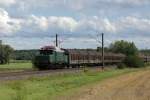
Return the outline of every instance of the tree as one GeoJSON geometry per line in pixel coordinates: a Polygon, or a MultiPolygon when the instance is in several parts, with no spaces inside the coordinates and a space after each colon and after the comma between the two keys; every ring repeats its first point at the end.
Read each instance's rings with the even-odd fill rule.
{"type": "Polygon", "coordinates": [[[129,42],[122,40],[120,41],[116,41],[116,42],[111,44],[110,46],[110,50],[113,52],[117,53],[121,53],[127,55],[137,55],[138,54],[138,50],[134,43],[133,42],[129,42]]]}
{"type": "Polygon", "coordinates": [[[129,67],[139,67],[144,65],[144,61],[143,63],[142,59],[140,59],[139,54],[139,52],[137,48],[133,42],[130,42],[122,40],[120,41],[116,41],[116,42],[111,44],[109,48],[111,49],[109,50],[115,53],[121,53],[125,55],[126,55],[126,57],[124,61],[125,65],[127,65],[129,67]]]}
{"type": "Polygon", "coordinates": [[[0,64],[4,64],[9,63],[10,58],[10,54],[13,52],[13,48],[8,45],[4,45],[0,44],[0,64]]]}
{"type": "Polygon", "coordinates": [[[126,57],[124,61],[124,64],[125,62],[126,66],[131,67],[135,67],[136,68],[144,66],[144,63],[140,57],[136,55],[130,55],[126,57]]]}

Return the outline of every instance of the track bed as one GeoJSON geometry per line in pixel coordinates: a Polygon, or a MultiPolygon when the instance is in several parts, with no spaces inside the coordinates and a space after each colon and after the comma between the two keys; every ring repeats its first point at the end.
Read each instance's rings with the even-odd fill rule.
{"type": "MultiPolygon", "coordinates": [[[[15,72],[9,71],[11,72],[7,71],[9,72],[1,72],[0,75],[0,81],[14,80],[18,80],[25,79],[32,77],[37,77],[51,75],[55,75],[69,73],[78,73],[85,70],[83,69],[85,68],[74,68],[70,69],[64,69],[50,70],[39,71],[37,70],[26,70],[15,72]]],[[[94,70],[101,70],[101,68],[99,67],[92,67],[94,68],[89,68],[87,69],[94,70]]]]}

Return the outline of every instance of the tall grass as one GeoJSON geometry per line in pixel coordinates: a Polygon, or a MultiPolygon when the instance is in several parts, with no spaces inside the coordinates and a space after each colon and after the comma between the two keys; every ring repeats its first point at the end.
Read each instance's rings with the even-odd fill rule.
{"type": "Polygon", "coordinates": [[[5,65],[0,65],[0,70],[5,68],[6,69],[17,69],[21,68],[22,70],[22,68],[29,69],[27,68],[32,68],[32,63],[30,62],[23,62],[19,63],[21,62],[17,63],[19,62],[13,62],[15,63],[3,64],[5,65]]]}
{"type": "Polygon", "coordinates": [[[35,77],[29,78],[31,79],[17,81],[0,83],[0,96],[2,100],[49,100],[53,99],[58,96],[64,94],[65,96],[65,94],[69,95],[69,93],[73,92],[75,88],[76,89],[79,88],[82,86],[93,83],[101,81],[101,80],[116,76],[126,73],[131,72],[136,70],[124,69],[122,70],[115,70],[100,72],[99,71],[95,72],[90,72],[92,71],[77,73],[71,74],[67,74],[53,75],[41,78],[33,78],[35,77]],[[67,92],[67,91],[71,91],[71,92],[67,92]]]}

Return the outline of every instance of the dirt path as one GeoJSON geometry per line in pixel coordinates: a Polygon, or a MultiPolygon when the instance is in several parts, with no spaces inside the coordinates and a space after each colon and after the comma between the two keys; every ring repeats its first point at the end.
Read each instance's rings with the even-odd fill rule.
{"type": "Polygon", "coordinates": [[[94,85],[86,87],[84,87],[79,91],[73,95],[69,97],[64,97],[64,100],[150,100],[150,70],[144,70],[146,71],[141,71],[132,73],[125,75],[110,79],[104,81],[99,84],[94,85]]]}

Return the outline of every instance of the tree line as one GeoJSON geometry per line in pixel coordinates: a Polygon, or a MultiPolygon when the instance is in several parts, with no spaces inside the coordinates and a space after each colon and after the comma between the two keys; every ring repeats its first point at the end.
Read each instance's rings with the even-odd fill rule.
{"type": "MultiPolygon", "coordinates": [[[[144,65],[144,61],[143,63],[139,56],[141,52],[144,54],[150,54],[150,50],[140,50],[142,51],[138,50],[138,49],[133,42],[130,42],[122,40],[121,41],[117,41],[113,43],[110,44],[109,47],[105,47],[105,52],[121,53],[125,55],[126,55],[126,57],[124,61],[121,65],[122,66],[126,66],[139,67],[144,65]]],[[[37,55],[39,52],[40,51],[35,49],[31,50],[14,50],[11,46],[2,44],[0,44],[0,64],[4,64],[9,63],[10,59],[17,60],[32,60],[36,54],[37,55]]],[[[98,47],[97,50],[98,51],[100,52],[102,50],[101,47],[98,47]]]]}
{"type": "Polygon", "coordinates": [[[11,55],[11,59],[16,60],[32,60],[36,54],[37,55],[39,52],[39,51],[35,49],[31,50],[15,50],[11,55]]]}

